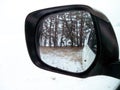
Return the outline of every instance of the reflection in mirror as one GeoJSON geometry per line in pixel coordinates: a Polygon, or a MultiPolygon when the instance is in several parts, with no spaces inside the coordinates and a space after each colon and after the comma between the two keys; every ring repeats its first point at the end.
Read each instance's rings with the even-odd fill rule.
{"type": "Polygon", "coordinates": [[[83,72],[87,70],[91,65],[96,57],[97,45],[95,30],[93,21],[91,16],[89,12],[83,11],[65,11],[67,12],[63,12],[50,15],[46,17],[42,20],[42,23],[39,28],[39,50],[39,54],[42,61],[48,65],[54,67],[54,68],[58,68],[65,71],[77,73],[83,72]]]}

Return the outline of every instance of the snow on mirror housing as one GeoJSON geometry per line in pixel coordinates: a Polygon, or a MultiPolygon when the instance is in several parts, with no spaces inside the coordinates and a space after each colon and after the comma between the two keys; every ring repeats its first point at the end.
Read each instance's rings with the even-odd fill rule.
{"type": "Polygon", "coordinates": [[[107,75],[115,77],[120,78],[120,65],[118,57],[119,57],[118,45],[116,37],[113,29],[110,22],[105,15],[100,12],[95,10],[88,6],[84,5],[69,5],[67,6],[63,6],[50,8],[36,11],[33,12],[28,15],[25,22],[25,33],[27,46],[30,57],[34,64],[40,68],[50,71],[78,77],[86,77],[96,75],[107,75]]]}
{"type": "Polygon", "coordinates": [[[37,48],[39,52],[38,52],[42,61],[50,66],[63,70],[71,72],[78,73],[86,71],[91,65],[95,59],[97,50],[97,43],[95,30],[93,21],[91,16],[89,12],[82,10],[75,10],[69,11],[61,12],[49,15],[43,18],[40,23],[39,31],[37,34],[39,38],[39,47],[37,48]]]}

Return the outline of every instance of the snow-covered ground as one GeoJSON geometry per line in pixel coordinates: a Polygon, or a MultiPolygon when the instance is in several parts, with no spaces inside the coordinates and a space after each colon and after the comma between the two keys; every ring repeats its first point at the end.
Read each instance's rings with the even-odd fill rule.
{"type": "Polygon", "coordinates": [[[84,70],[85,69],[81,67],[83,67],[82,64],[82,50],[77,47],[63,47],[55,48],[45,47],[41,47],[40,50],[41,51],[40,54],[42,60],[49,65],[54,67],[62,69],[67,71],[79,73],[77,72],[83,72],[84,70]]]}
{"type": "Polygon", "coordinates": [[[58,47],[56,48],[52,47],[54,48],[46,47],[40,47],[40,54],[41,58],[43,61],[44,62],[49,65],[54,67],[57,68],[68,71],[77,73],[86,71],[90,66],[93,62],[95,58],[95,55],[89,47],[87,44],[83,49],[80,49],[80,47],[58,47]]]}

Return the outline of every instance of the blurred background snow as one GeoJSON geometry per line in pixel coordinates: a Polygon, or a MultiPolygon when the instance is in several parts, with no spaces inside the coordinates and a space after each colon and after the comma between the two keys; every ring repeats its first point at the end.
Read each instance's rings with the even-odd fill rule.
{"type": "Polygon", "coordinates": [[[45,8],[50,7],[63,5],[74,4],[85,4],[90,6],[101,11],[108,17],[112,24],[114,28],[118,40],[119,46],[120,44],[120,16],[120,11],[119,13],[120,8],[119,4],[119,0],[68,0],[20,0],[0,0],[0,90],[41,90],[39,89],[48,90],[115,90],[116,87],[120,84],[120,80],[111,77],[105,76],[97,76],[85,78],[77,78],[69,76],[57,74],[58,73],[54,73],[37,68],[31,61],[28,54],[26,46],[24,31],[24,25],[25,19],[28,13],[29,13],[36,10],[45,8]]]}

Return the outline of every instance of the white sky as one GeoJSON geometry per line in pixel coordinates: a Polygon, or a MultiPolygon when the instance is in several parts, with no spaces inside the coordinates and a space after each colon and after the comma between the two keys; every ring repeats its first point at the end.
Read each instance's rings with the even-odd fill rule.
{"type": "Polygon", "coordinates": [[[120,44],[120,18],[119,20],[120,14],[120,5],[119,0],[0,0],[0,90],[41,90],[39,89],[48,90],[88,90],[88,88],[91,90],[114,90],[116,87],[120,82],[120,80],[114,78],[102,76],[93,77],[85,79],[70,77],[42,70],[33,65],[28,55],[26,45],[24,31],[24,26],[25,18],[27,14],[33,11],[44,8],[72,4],[85,4],[95,8],[99,10],[105,14],[109,19],[114,27],[119,42],[120,44]]]}

